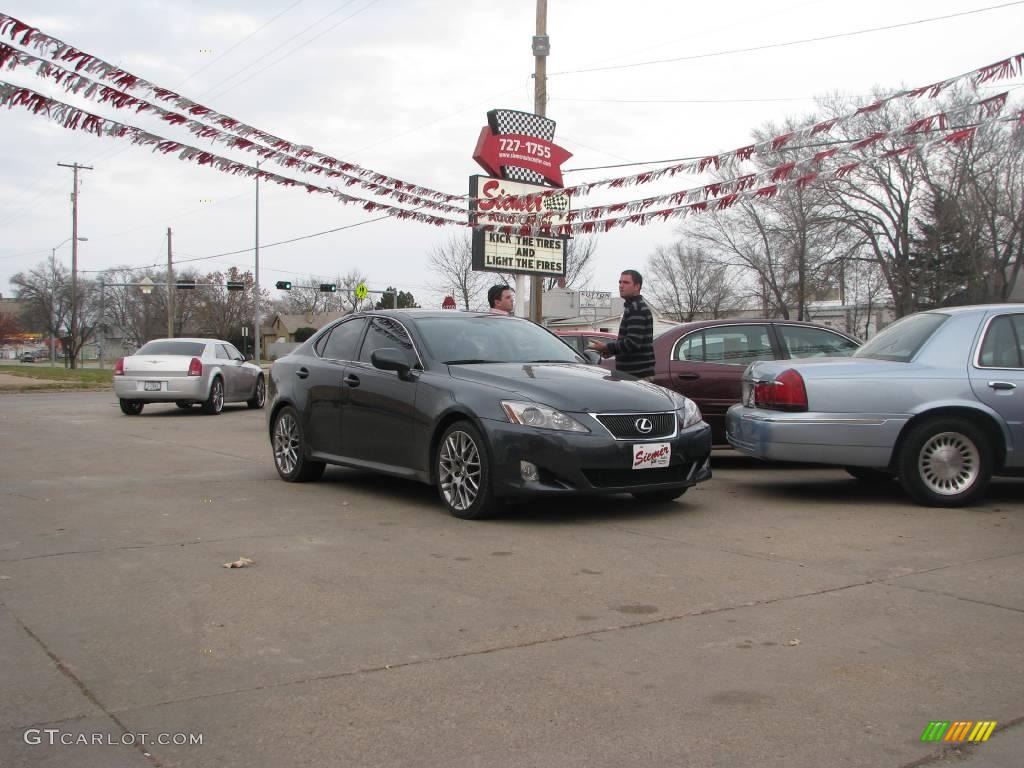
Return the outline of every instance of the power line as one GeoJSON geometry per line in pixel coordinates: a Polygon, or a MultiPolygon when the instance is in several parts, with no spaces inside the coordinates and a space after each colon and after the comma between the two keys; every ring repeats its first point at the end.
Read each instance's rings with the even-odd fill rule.
{"type": "MultiPolygon", "coordinates": [[[[224,84],[251,68],[266,61],[268,57],[303,35],[354,2],[356,0],[346,0],[341,5],[295,34],[225,78],[215,85],[202,92],[197,98],[201,98],[219,89],[224,84]]],[[[239,85],[241,81],[221,92],[214,98],[218,98],[239,85]]],[[[303,44],[292,50],[288,55],[302,48],[307,43],[303,44]]]]}
{"type": "Polygon", "coordinates": [[[296,0],[293,3],[266,22],[254,31],[230,47],[221,54],[200,68],[193,72],[175,86],[175,90],[188,81],[222,59],[233,51],[249,40],[272,23],[290,10],[305,0],[296,0]]]}
{"type": "Polygon", "coordinates": [[[216,98],[221,98],[232,90],[247,82],[270,67],[278,65],[285,59],[292,55],[355,16],[361,13],[380,1],[378,0],[371,0],[367,5],[354,12],[326,30],[304,42],[278,59],[270,63],[258,70],[248,77],[218,94],[216,98]]]}
{"type": "MultiPolygon", "coordinates": [[[[389,215],[386,215],[351,224],[268,244],[260,244],[261,249],[287,244],[317,237],[361,226],[378,221],[395,217],[389,215]]],[[[251,252],[255,250],[255,246],[229,252],[225,252],[202,257],[195,257],[187,259],[175,260],[175,264],[181,264],[209,260],[251,252]]],[[[133,267],[131,269],[144,269],[162,266],[162,262],[149,265],[133,267]]],[[[106,270],[79,270],[85,272],[96,273],[106,270]]],[[[422,206],[410,210],[420,210],[422,206]]]]}
{"type": "MultiPolygon", "coordinates": [[[[561,102],[599,103],[640,104],[719,104],[752,103],[799,102],[816,100],[820,96],[802,96],[800,97],[739,98],[694,98],[672,99],[616,99],[584,98],[567,98],[555,97],[550,100],[561,102]]],[[[993,85],[978,85],[978,90],[995,88],[1004,89],[1010,86],[1019,86],[1023,83],[1003,82],[993,85]]],[[[858,94],[853,98],[867,98],[862,94],[858,94]]]]}
{"type": "Polygon", "coordinates": [[[895,24],[796,40],[700,54],[619,65],[613,65],[549,73],[547,77],[634,68],[674,62],[689,61],[786,47],[856,36],[967,16],[1024,4],[1024,0],[1017,1],[989,7],[895,24]]]}

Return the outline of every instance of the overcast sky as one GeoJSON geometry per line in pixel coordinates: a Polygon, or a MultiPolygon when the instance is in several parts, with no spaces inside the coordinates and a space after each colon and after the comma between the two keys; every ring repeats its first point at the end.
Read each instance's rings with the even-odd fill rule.
{"type": "MultiPolygon", "coordinates": [[[[470,157],[488,108],[533,110],[532,53],[536,11],[534,0],[483,3],[458,0],[6,0],[0,11],[161,86],[270,133],[403,180],[456,194],[466,194],[469,175],[481,172],[470,157]]],[[[960,0],[863,0],[853,3],[819,0],[688,2],[677,0],[548,0],[550,118],[558,122],[555,140],[575,155],[565,165],[567,185],[635,173],[668,159],[700,156],[742,147],[762,124],[811,112],[815,96],[836,92],[869,97],[872,90],[931,84],[1021,52],[1024,4],[960,0]],[[735,51],[918,21],[911,26],[745,52],[735,51]],[[653,165],[580,171],[572,170],[639,162],[653,165]],[[977,10],[948,20],[923,20],[977,10]]],[[[35,266],[71,234],[71,171],[56,164],[78,162],[95,168],[81,173],[79,269],[166,264],[166,229],[172,227],[176,261],[251,248],[254,240],[254,183],[113,138],[88,136],[16,108],[0,112],[0,292],[10,297],[9,276],[35,266]]],[[[356,267],[368,275],[371,290],[393,285],[412,292],[423,305],[439,302],[427,265],[428,252],[461,231],[387,219],[276,247],[274,242],[364,222],[378,216],[305,191],[260,184],[260,281],[331,279],[356,267]]],[[[673,242],[676,224],[623,228],[599,237],[589,289],[614,291],[620,270],[642,267],[655,247],[673,242]]],[[[238,159],[254,160],[133,114],[71,96],[25,69],[0,72],[0,80],[26,86],[99,114],[238,159]]],[[[701,179],[678,177],[670,183],[588,197],[585,204],[605,203],[695,186],[701,179]]],[[[195,262],[200,269],[253,268],[253,253],[195,262]]],[[[70,265],[70,243],[57,251],[70,265]]]]}

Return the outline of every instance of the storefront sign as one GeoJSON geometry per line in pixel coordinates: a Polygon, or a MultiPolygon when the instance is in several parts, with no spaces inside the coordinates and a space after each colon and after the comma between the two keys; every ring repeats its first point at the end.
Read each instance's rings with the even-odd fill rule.
{"type": "Polygon", "coordinates": [[[607,291],[579,291],[579,308],[611,308],[611,293],[607,291]]]}
{"type": "Polygon", "coordinates": [[[476,214],[476,226],[473,231],[472,265],[474,270],[493,271],[515,274],[535,274],[547,276],[565,276],[565,251],[568,238],[551,236],[523,235],[498,231],[484,231],[478,227],[490,225],[497,227],[509,226],[516,216],[523,214],[550,214],[545,222],[552,227],[562,223],[570,207],[567,194],[544,196],[534,193],[550,191],[550,187],[514,182],[482,176],[471,176],[470,181],[471,215],[476,214]]]}

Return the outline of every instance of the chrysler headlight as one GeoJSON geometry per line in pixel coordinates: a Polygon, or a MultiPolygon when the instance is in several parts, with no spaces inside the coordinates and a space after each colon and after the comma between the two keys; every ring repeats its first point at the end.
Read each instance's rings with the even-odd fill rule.
{"type": "Polygon", "coordinates": [[[543,429],[577,432],[590,432],[587,428],[573,418],[558,410],[544,405],[530,402],[502,401],[501,404],[508,418],[511,423],[543,429]]]}
{"type": "Polygon", "coordinates": [[[695,402],[673,391],[668,390],[675,404],[677,417],[679,423],[680,429],[686,429],[699,423],[702,419],[702,415],[698,407],[695,402]]]}

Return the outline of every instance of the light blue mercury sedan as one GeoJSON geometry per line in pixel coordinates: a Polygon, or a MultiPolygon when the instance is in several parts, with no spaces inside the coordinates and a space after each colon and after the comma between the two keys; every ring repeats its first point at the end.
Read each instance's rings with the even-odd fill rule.
{"type": "Polygon", "coordinates": [[[937,309],[910,315],[895,322],[857,350],[852,357],[753,362],[744,373],[742,402],[729,409],[726,420],[727,440],[739,452],[762,459],[842,465],[852,476],[868,482],[897,477],[913,499],[926,506],[953,507],[975,503],[984,493],[993,475],[1024,475],[1024,304],[996,304],[937,309]]]}

